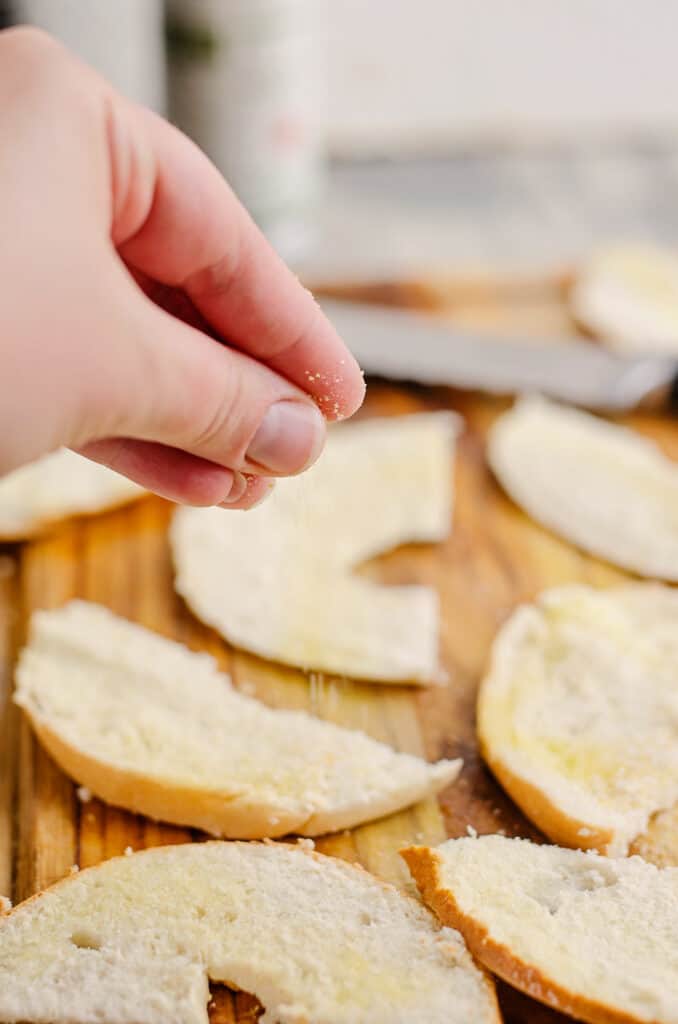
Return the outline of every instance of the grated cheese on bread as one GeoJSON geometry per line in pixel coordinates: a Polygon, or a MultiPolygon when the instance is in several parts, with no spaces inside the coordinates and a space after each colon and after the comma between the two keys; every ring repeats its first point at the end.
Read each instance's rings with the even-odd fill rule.
{"type": "Polygon", "coordinates": [[[15,700],[26,712],[42,744],[63,770],[88,791],[108,802],[151,817],[229,837],[252,838],[279,836],[292,832],[311,835],[347,828],[400,809],[442,789],[457,777],[461,761],[444,761],[431,765],[417,757],[398,752],[356,730],[342,728],[301,711],[274,710],[236,691],[211,656],[197,653],[116,616],[101,606],[75,600],[59,610],[36,612],[31,619],[30,640],[19,659],[15,700]]]}
{"type": "Polygon", "coordinates": [[[658,868],[637,857],[613,860],[592,852],[574,851],[496,835],[449,841],[436,848],[412,847],[402,852],[425,900],[443,923],[459,929],[476,958],[494,973],[537,1000],[590,1024],[678,1024],[678,868],[658,868]]]}
{"type": "Polygon", "coordinates": [[[260,1024],[475,1024],[501,1024],[492,983],[474,964],[459,934],[439,926],[427,909],[353,865],[283,844],[215,842],[159,848],[121,857],[73,875],[0,918],[0,1023],[14,1024],[207,1024],[208,979],[254,993],[266,1008],[260,1024]]]}
{"type": "Polygon", "coordinates": [[[274,661],[374,681],[430,683],[438,678],[438,596],[432,588],[419,585],[382,586],[354,572],[359,563],[406,542],[442,541],[450,532],[452,512],[452,456],[458,421],[451,413],[439,412],[357,422],[331,429],[323,457],[303,475],[280,482],[265,503],[243,515],[223,517],[219,510],[181,508],[175,512],[170,534],[176,574],[175,587],[197,616],[234,644],[274,661]]]}
{"type": "Polygon", "coordinates": [[[655,443],[633,431],[584,412],[535,397],[520,400],[491,427],[488,444],[488,456],[493,472],[510,497],[535,520],[585,551],[642,576],[678,582],[678,465],[662,453],[655,443]]]}
{"type": "Polygon", "coordinates": [[[495,775],[529,818],[555,842],[616,855],[626,854],[632,841],[646,830],[653,815],[678,803],[678,591],[659,584],[637,584],[605,589],[573,584],[542,592],[534,604],[521,606],[502,627],[494,643],[490,667],[479,691],[477,722],[482,754],[495,775]]]}

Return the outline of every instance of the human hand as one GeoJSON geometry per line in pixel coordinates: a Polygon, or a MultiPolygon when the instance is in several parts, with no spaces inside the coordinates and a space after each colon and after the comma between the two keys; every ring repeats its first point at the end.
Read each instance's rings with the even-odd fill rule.
{"type": "Polygon", "coordinates": [[[261,500],[269,486],[268,477],[298,473],[316,459],[323,445],[326,421],[351,415],[361,403],[365,387],[357,365],[313,300],[274,253],[214,167],[189,140],[161,118],[119,96],[105,81],[48,37],[30,28],[0,32],[0,207],[2,211],[0,334],[0,474],[62,445],[73,447],[165,496],[187,503],[246,508],[261,500]]]}

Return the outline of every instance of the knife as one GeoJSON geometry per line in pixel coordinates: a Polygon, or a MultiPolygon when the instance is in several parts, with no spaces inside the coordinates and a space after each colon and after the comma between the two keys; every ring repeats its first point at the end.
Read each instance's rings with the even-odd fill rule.
{"type": "Polygon", "coordinates": [[[575,338],[522,341],[518,338],[500,337],[455,327],[437,318],[389,307],[335,300],[321,300],[321,306],[366,373],[395,380],[500,394],[535,392],[579,406],[610,412],[637,408],[678,408],[678,358],[662,355],[621,356],[593,343],[575,338]]]}

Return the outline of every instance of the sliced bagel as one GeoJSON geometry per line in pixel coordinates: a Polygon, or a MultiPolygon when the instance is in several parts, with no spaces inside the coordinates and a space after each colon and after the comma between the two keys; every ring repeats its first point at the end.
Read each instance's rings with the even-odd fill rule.
{"type": "Polygon", "coordinates": [[[436,592],[425,586],[381,586],[353,573],[358,563],[407,541],[441,541],[451,528],[452,483],[451,462],[457,421],[450,413],[433,413],[361,422],[332,429],[323,457],[306,474],[280,482],[266,502],[246,515],[224,517],[219,510],[181,508],[175,512],[171,532],[177,589],[198,617],[235,644],[278,662],[375,681],[432,682],[438,673],[438,602],[436,592]]]}
{"type": "Polygon", "coordinates": [[[7,541],[23,540],[38,534],[62,519],[101,512],[126,503],[146,493],[142,488],[115,472],[67,449],[61,449],[0,477],[0,540],[7,541]]]}
{"type": "Polygon", "coordinates": [[[628,429],[583,412],[533,397],[520,400],[492,426],[487,455],[494,473],[511,498],[538,522],[590,553],[643,576],[678,581],[678,466],[664,455],[654,443],[628,429]]]}
{"type": "Polygon", "coordinates": [[[29,642],[19,659],[15,700],[26,712],[42,744],[68,775],[107,802],[172,823],[200,828],[216,835],[243,838],[273,837],[292,832],[309,835],[342,829],[390,813],[438,791],[457,776],[461,761],[444,761],[431,765],[414,756],[399,753],[362,733],[322,721],[304,712],[273,710],[233,689],[228,677],[219,672],[214,660],[117,617],[101,606],[75,601],[58,610],[33,614],[29,642]]]}
{"type": "Polygon", "coordinates": [[[602,590],[579,584],[544,591],[533,605],[521,606],[502,627],[494,643],[490,667],[479,691],[478,732],[484,758],[516,803],[553,840],[567,846],[595,849],[615,855],[626,854],[631,842],[647,829],[652,814],[678,803],[678,591],[658,584],[637,584],[602,590]]]}
{"type": "Polygon", "coordinates": [[[427,904],[435,911],[441,922],[459,929],[478,960],[499,976],[537,1000],[591,1024],[678,1024],[678,868],[658,868],[638,857],[618,859],[495,835],[448,841],[438,848],[412,847],[402,853],[427,904]]]}
{"type": "Polygon", "coordinates": [[[425,908],[354,866],[291,846],[213,842],[154,849],[119,858],[71,876],[0,918],[0,1022],[6,1024],[207,1024],[208,979],[254,993],[265,1006],[264,1024],[501,1024],[492,983],[474,964],[457,932],[440,927],[425,908]]]}
{"type": "Polygon", "coordinates": [[[654,246],[621,245],[600,250],[584,263],[578,272],[570,297],[570,304],[573,315],[580,324],[610,347],[624,353],[678,352],[678,252],[654,246]]]}

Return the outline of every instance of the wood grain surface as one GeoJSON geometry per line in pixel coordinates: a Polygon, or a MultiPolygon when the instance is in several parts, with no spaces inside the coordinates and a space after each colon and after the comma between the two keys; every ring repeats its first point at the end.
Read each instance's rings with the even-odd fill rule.
{"type": "MultiPolygon", "coordinates": [[[[461,779],[441,795],[381,821],[317,841],[320,851],[359,862],[378,876],[414,891],[397,850],[412,841],[434,844],[474,827],[480,834],[495,831],[540,838],[491,777],[478,757],[474,725],[475,694],[496,629],[517,604],[549,586],[571,580],[607,585],[625,579],[624,574],[583,554],[536,526],[505,497],[491,477],[484,458],[484,440],[489,425],[508,403],[444,389],[406,389],[374,384],[362,415],[395,415],[422,409],[454,408],[467,424],[455,459],[456,502],[453,531],[445,545],[404,547],[365,566],[363,571],[385,582],[425,582],[438,588],[442,601],[441,655],[449,679],[445,687],[422,690],[364,684],[280,667],[231,648],[194,619],[174,592],[166,533],[172,507],[153,498],[97,518],[66,523],[44,538],[0,554],[0,892],[20,900],[65,875],[74,864],[87,867],[126,850],[201,839],[194,831],[154,823],[92,800],[82,803],[74,786],[41,749],[9,701],[12,661],[33,609],[55,607],[75,596],[103,603],[121,615],[216,656],[238,686],[274,707],[306,708],[323,718],[361,729],[399,749],[431,758],[463,756],[465,765],[461,779]]],[[[454,320],[538,335],[570,328],[563,301],[566,280],[497,283],[490,281],[436,282],[364,291],[362,297],[439,309],[454,320]]],[[[678,863],[678,813],[662,814],[636,848],[657,863],[678,863]]],[[[221,1023],[255,1021],[259,1011],[255,998],[216,986],[209,1016],[221,1023]]],[[[501,986],[501,1001],[507,1024],[555,1024],[566,1019],[501,986]]],[[[678,459],[678,426],[666,420],[636,416],[627,420],[678,459]]]]}

